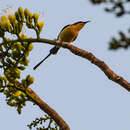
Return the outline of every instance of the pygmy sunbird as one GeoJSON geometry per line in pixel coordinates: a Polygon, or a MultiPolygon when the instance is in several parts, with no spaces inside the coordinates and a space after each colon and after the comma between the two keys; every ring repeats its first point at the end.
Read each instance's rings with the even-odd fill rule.
{"type": "MultiPolygon", "coordinates": [[[[57,40],[61,41],[62,42],[69,42],[69,43],[74,41],[74,39],[75,41],[77,37],[79,32],[84,26],[84,25],[89,22],[91,21],[87,21],[85,22],[80,21],[73,24],[69,25],[68,25],[64,27],[63,28],[59,34],[57,40]]],[[[54,54],[55,56],[60,48],[59,46],[54,46],[50,51],[50,53],[41,61],[32,69],[36,70],[38,66],[40,66],[41,63],[46,60],[49,56],[53,54],[53,56],[54,54]]]]}

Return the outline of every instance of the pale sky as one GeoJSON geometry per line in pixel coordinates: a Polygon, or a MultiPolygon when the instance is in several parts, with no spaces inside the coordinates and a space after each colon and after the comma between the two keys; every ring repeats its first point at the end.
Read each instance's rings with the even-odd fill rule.
{"type": "MultiPolygon", "coordinates": [[[[129,130],[130,128],[129,121],[130,123],[130,93],[117,84],[109,80],[99,68],[92,64],[88,61],[80,57],[76,56],[69,51],[65,49],[61,49],[56,56],[52,56],[45,62],[34,72],[33,67],[44,57],[48,54],[49,50],[52,46],[45,44],[38,44],[34,43],[34,48],[29,58],[30,62],[28,67],[26,71],[22,73],[22,78],[29,74],[35,77],[35,83],[31,87],[41,98],[59,113],[68,124],[72,130],[129,130]]],[[[41,38],[55,39],[60,31],[65,25],[75,23],[73,22],[91,20],[92,22],[87,24],[81,31],[77,39],[74,43],[77,47],[81,48],[93,53],[97,57],[107,63],[110,68],[116,73],[123,77],[130,82],[130,68],[129,70],[130,63],[128,57],[130,54],[129,48],[126,52],[122,49],[117,51],[112,51],[108,50],[108,43],[113,35],[118,37],[117,33],[119,30],[123,30],[126,32],[129,26],[130,16],[125,16],[122,18],[115,18],[115,16],[107,13],[103,11],[104,6],[93,6],[89,1],[85,0],[45,0],[47,1],[39,0],[1,0],[0,3],[1,7],[0,10],[4,9],[11,6],[16,10],[19,6],[30,9],[31,12],[39,13],[44,16],[45,25],[41,34],[41,38]]],[[[37,106],[33,106],[32,103],[27,103],[27,105],[23,110],[21,115],[18,115],[16,109],[12,107],[6,105],[5,96],[1,94],[0,96],[1,100],[0,105],[0,130],[26,130],[28,129],[27,125],[37,117],[40,117],[45,114],[37,106]]],[[[33,36],[35,34],[28,34],[33,36]]]]}

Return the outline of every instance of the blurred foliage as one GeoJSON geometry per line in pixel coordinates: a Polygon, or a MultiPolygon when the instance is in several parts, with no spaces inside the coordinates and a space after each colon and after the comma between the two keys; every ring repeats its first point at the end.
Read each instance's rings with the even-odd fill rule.
{"type": "Polygon", "coordinates": [[[129,5],[130,4],[130,0],[89,0],[92,2],[90,3],[97,4],[102,4],[102,3],[106,5],[108,5],[108,7],[105,7],[105,11],[112,13],[113,13],[118,17],[123,16],[125,14],[130,14],[130,8],[127,9],[127,5],[129,5]]]}
{"type": "Polygon", "coordinates": [[[59,127],[51,117],[47,115],[45,115],[45,117],[36,118],[31,124],[27,125],[28,126],[30,130],[34,127],[38,130],[59,130],[59,127]]]}
{"type": "Polygon", "coordinates": [[[1,40],[0,47],[0,92],[4,94],[6,97],[6,101],[9,106],[16,107],[17,110],[20,115],[22,108],[26,105],[26,101],[32,101],[32,100],[26,93],[26,88],[30,86],[34,81],[34,78],[29,75],[27,75],[25,79],[21,79],[21,72],[25,69],[29,62],[28,57],[30,53],[33,48],[33,46],[31,42],[20,42],[20,40],[27,39],[31,39],[23,33],[23,27],[26,25],[27,29],[31,29],[35,31],[38,39],[40,37],[40,33],[42,30],[44,23],[42,20],[41,22],[37,19],[39,19],[39,15],[36,13],[32,14],[28,9],[23,10],[23,8],[19,6],[18,11],[17,11],[13,14],[8,15],[10,16],[1,16],[0,19],[0,42],[1,40]],[[17,42],[12,42],[15,40],[17,42]]]}
{"type": "MultiPolygon", "coordinates": [[[[102,4],[103,2],[103,4],[109,6],[105,8],[105,11],[110,13],[114,13],[119,19],[120,16],[120,19],[123,15],[128,14],[130,14],[130,0],[90,0],[91,2],[92,3],[98,5],[102,4]]],[[[109,43],[109,49],[112,50],[116,50],[120,48],[122,48],[127,49],[130,45],[130,28],[128,31],[128,35],[121,31],[119,33],[119,38],[117,38],[113,37],[109,43]]]]}
{"type": "MultiPolygon", "coordinates": [[[[122,32],[119,32],[119,38],[118,39],[113,37],[111,41],[110,40],[110,44],[109,49],[114,50],[121,48],[128,49],[129,46],[130,48],[130,37],[126,36],[127,35],[122,32]]],[[[130,32],[129,30],[129,34],[130,36],[130,32]]]]}

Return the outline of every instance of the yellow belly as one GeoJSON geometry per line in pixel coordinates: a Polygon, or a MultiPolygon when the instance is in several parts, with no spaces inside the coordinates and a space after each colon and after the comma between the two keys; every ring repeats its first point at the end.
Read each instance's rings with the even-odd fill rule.
{"type": "Polygon", "coordinates": [[[68,27],[64,29],[63,29],[59,35],[59,36],[58,40],[66,42],[73,42],[76,38],[77,36],[75,32],[73,32],[75,31],[68,27]]]}

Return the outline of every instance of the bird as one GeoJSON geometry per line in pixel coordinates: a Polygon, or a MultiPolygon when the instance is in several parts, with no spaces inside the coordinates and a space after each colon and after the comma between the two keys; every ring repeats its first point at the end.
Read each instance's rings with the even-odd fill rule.
{"type": "MultiPolygon", "coordinates": [[[[92,22],[90,20],[83,22],[84,21],[79,21],[75,23],[67,25],[64,27],[62,29],[59,34],[57,38],[58,41],[63,42],[67,42],[71,43],[71,42],[75,41],[80,31],[85,25],[86,24],[89,22],[92,22]]],[[[32,69],[36,70],[50,55],[56,55],[58,51],[60,48],[60,46],[54,46],[51,50],[50,48],[50,53],[42,60],[32,69]]]]}

